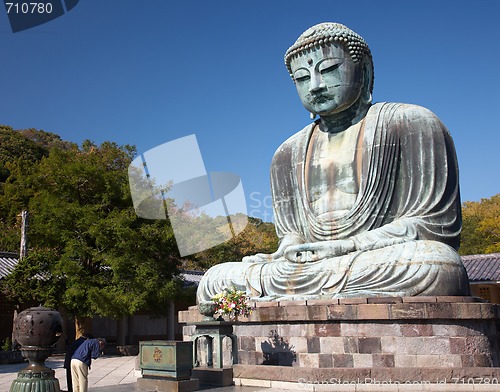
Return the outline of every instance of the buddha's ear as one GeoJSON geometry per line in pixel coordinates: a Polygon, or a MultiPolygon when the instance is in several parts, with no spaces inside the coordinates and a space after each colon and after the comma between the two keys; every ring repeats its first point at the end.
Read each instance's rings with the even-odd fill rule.
{"type": "Polygon", "coordinates": [[[364,56],[362,61],[363,83],[363,93],[362,91],[364,101],[368,103],[372,101],[372,94],[374,78],[374,72],[372,59],[367,56],[364,56]]]}

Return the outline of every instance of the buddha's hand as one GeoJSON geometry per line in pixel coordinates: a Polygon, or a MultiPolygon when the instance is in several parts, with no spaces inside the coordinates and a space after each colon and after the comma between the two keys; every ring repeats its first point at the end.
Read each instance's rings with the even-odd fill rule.
{"type": "Polygon", "coordinates": [[[285,257],[285,252],[289,247],[304,243],[304,240],[300,236],[293,234],[289,234],[284,237],[281,241],[277,251],[273,253],[269,254],[259,253],[254,255],[248,256],[243,257],[242,262],[256,263],[269,262],[285,257]]]}
{"type": "Polygon", "coordinates": [[[345,255],[356,250],[353,240],[335,240],[333,241],[326,241],[289,246],[285,251],[284,257],[290,261],[296,263],[302,263],[318,261],[327,258],[345,255]]]}

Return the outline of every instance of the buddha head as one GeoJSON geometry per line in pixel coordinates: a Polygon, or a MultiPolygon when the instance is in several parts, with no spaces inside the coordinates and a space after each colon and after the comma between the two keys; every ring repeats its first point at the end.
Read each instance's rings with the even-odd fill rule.
{"type": "Polygon", "coordinates": [[[314,115],[331,116],[344,112],[348,109],[355,115],[358,108],[368,106],[371,102],[371,94],[373,87],[373,64],[370,50],[364,40],[357,34],[345,26],[337,23],[323,23],[314,26],[305,31],[288,50],[285,55],[285,64],[296,86],[300,98],[305,108],[314,115]]]}

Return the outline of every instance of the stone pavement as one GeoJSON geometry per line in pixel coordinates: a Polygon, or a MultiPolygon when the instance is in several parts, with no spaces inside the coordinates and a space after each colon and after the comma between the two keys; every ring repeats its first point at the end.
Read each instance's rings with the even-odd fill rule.
{"type": "MultiPolygon", "coordinates": [[[[295,390],[317,392],[324,391],[347,392],[421,392],[425,391],[442,392],[459,392],[463,391],[500,392],[500,386],[497,379],[495,385],[476,384],[466,385],[460,384],[456,385],[452,384],[440,385],[435,384],[429,385],[378,385],[374,384],[342,385],[301,385],[297,383],[285,383],[275,382],[272,386],[268,381],[246,380],[247,384],[253,382],[254,386],[236,386],[216,388],[205,386],[199,388],[205,392],[255,392],[288,391],[295,390]]],[[[135,370],[135,357],[125,356],[103,357],[93,361],[89,376],[89,392],[139,392],[135,387],[135,382],[140,373],[135,370]]],[[[17,376],[17,372],[27,364],[14,364],[12,365],[0,365],[0,392],[8,392],[12,382],[17,376]]],[[[53,356],[46,361],[46,365],[55,370],[62,391],[66,390],[66,377],[62,356],[53,356]]]]}
{"type": "MultiPolygon", "coordinates": [[[[92,367],[89,373],[89,392],[136,392],[135,383],[138,376],[140,376],[140,372],[135,370],[135,361],[136,357],[128,356],[107,356],[92,361],[92,367]]],[[[9,391],[11,383],[17,376],[17,372],[22,368],[26,367],[26,363],[22,364],[0,365],[0,392],[5,392],[9,391]]],[[[63,367],[64,357],[55,355],[51,357],[45,362],[47,366],[54,370],[62,391],[66,390],[66,371],[63,367]]],[[[270,388],[254,387],[245,387],[237,386],[221,388],[202,387],[199,389],[208,392],[214,391],[219,392],[253,392],[264,391],[269,392],[270,388]]]]}

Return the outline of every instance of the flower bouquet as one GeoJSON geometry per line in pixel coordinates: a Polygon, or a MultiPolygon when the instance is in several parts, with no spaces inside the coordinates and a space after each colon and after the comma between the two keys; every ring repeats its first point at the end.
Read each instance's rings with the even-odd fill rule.
{"type": "Polygon", "coordinates": [[[214,296],[212,299],[216,306],[215,314],[222,316],[229,316],[230,319],[233,320],[239,316],[247,316],[251,313],[252,309],[248,304],[249,298],[245,292],[237,290],[233,288],[229,288],[214,296]]]}

